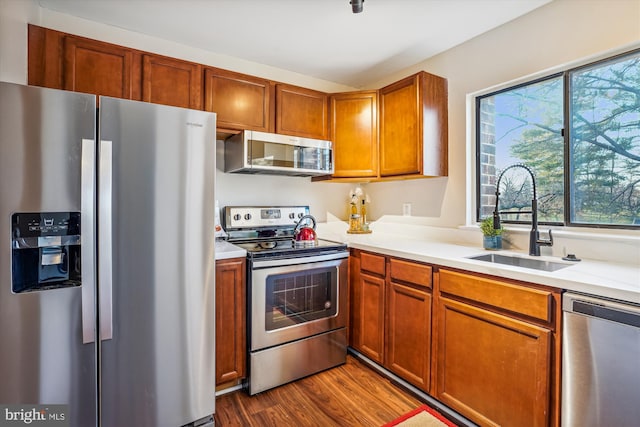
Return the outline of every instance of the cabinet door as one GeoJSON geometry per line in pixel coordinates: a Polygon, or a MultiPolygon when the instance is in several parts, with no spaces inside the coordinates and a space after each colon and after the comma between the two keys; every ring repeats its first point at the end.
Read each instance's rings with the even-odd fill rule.
{"type": "Polygon", "coordinates": [[[330,112],[331,130],[329,139],[333,141],[335,168],[334,177],[376,177],[378,166],[377,101],[377,91],[360,92],[333,94],[330,98],[330,112]]]}
{"type": "Polygon", "coordinates": [[[63,62],[63,82],[65,90],[75,91],[126,99],[135,99],[133,85],[136,81],[134,77],[134,52],[130,49],[97,41],[70,36],[65,36],[63,44],[64,53],[63,62]]]}
{"type": "Polygon", "coordinates": [[[390,281],[388,288],[388,293],[385,365],[392,371],[424,391],[429,391],[430,379],[431,347],[431,311],[432,295],[428,289],[410,286],[390,281]]]}
{"type": "Polygon", "coordinates": [[[326,140],[328,135],[328,95],[325,93],[299,87],[283,84],[276,84],[276,133],[304,137],[326,140]]]}
{"type": "Polygon", "coordinates": [[[216,338],[216,385],[240,379],[245,376],[246,358],[245,354],[246,348],[246,326],[245,315],[246,311],[245,272],[245,258],[216,261],[216,338]]]}
{"type": "Polygon", "coordinates": [[[62,62],[60,57],[61,51],[60,47],[64,37],[63,33],[30,24],[28,24],[28,79],[27,84],[35,86],[40,86],[58,89],[64,89],[63,84],[61,71],[62,67],[62,62]]]}
{"type": "Polygon", "coordinates": [[[273,132],[273,86],[270,81],[251,76],[208,67],[205,71],[205,110],[215,112],[217,116],[217,127],[221,129],[234,130],[242,130],[246,129],[267,132],[273,132]]]}
{"type": "Polygon", "coordinates": [[[348,309],[349,313],[348,330],[348,342],[350,346],[359,350],[360,333],[359,328],[361,323],[360,316],[360,279],[361,275],[360,258],[360,253],[358,250],[352,249],[349,258],[349,281],[348,286],[349,290],[348,295],[348,309]]]}
{"type": "Polygon", "coordinates": [[[381,89],[380,94],[380,176],[387,176],[417,174],[421,172],[422,150],[422,139],[420,134],[421,122],[421,112],[419,108],[419,81],[418,76],[414,75],[381,89]]]}
{"type": "Polygon", "coordinates": [[[448,123],[447,84],[446,79],[424,72],[420,72],[379,90],[380,92],[380,176],[385,177],[408,175],[435,176],[448,176],[448,123]]]}
{"type": "Polygon", "coordinates": [[[193,109],[202,109],[202,67],[198,64],[166,57],[146,54],[143,58],[142,65],[142,101],[193,109]]]}
{"type": "Polygon", "coordinates": [[[457,301],[440,297],[438,311],[438,342],[436,398],[482,426],[547,426],[549,422],[551,363],[551,332],[547,329],[501,315],[457,301]]]}
{"type": "Polygon", "coordinates": [[[422,150],[421,174],[425,176],[448,176],[448,100],[447,79],[424,72],[418,73],[420,81],[420,94],[421,124],[420,135],[422,150]]]}
{"type": "Polygon", "coordinates": [[[359,300],[357,304],[359,324],[356,326],[359,332],[357,349],[363,354],[378,363],[382,364],[384,355],[384,315],[385,279],[369,275],[361,272],[359,285],[359,300]]]}

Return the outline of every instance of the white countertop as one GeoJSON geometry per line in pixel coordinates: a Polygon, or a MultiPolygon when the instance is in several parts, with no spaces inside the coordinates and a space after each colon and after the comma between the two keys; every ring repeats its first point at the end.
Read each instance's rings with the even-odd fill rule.
{"type": "MultiPolygon", "coordinates": [[[[350,247],[422,262],[538,284],[640,304],[640,266],[636,265],[585,259],[579,262],[566,262],[557,257],[546,256],[534,257],[538,259],[571,264],[567,267],[553,272],[543,271],[520,267],[504,265],[469,259],[468,257],[489,253],[479,245],[448,243],[422,238],[413,238],[375,230],[372,234],[346,234],[346,224],[329,227],[319,227],[318,232],[320,238],[347,243],[350,247]]],[[[215,260],[246,257],[246,250],[223,240],[217,240],[215,246],[215,260]]],[[[503,250],[490,252],[528,257],[527,253],[503,250]]]]}
{"type": "MultiPolygon", "coordinates": [[[[543,256],[534,258],[571,264],[567,267],[553,272],[541,271],[527,268],[497,264],[469,259],[467,257],[489,253],[480,246],[461,244],[443,243],[399,236],[394,234],[375,231],[371,234],[346,234],[346,224],[343,232],[339,227],[328,227],[319,233],[320,238],[344,242],[350,247],[432,264],[550,286],[640,304],[640,266],[584,259],[579,262],[566,262],[557,257],[543,256]]],[[[502,250],[497,252],[505,255],[512,254],[524,257],[530,257],[526,253],[502,250]]]]}
{"type": "Polygon", "coordinates": [[[235,258],[245,258],[247,253],[246,250],[241,248],[226,241],[222,240],[216,240],[215,245],[215,259],[218,260],[228,259],[235,258]]]}

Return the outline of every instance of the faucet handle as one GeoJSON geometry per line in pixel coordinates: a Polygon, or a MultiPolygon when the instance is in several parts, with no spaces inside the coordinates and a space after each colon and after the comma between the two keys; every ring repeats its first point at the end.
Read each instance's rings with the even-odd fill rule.
{"type": "Polygon", "coordinates": [[[552,231],[550,228],[548,231],[549,237],[549,239],[538,239],[537,243],[538,245],[547,246],[553,246],[553,238],[552,231]]]}

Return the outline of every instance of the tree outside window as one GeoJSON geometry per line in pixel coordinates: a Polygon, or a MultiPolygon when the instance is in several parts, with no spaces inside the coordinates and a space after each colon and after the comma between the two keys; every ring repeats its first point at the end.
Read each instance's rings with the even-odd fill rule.
{"type": "Polygon", "coordinates": [[[571,222],[587,224],[640,225],[640,51],[599,64],[570,72],[570,138],[571,214],[571,222]]]}

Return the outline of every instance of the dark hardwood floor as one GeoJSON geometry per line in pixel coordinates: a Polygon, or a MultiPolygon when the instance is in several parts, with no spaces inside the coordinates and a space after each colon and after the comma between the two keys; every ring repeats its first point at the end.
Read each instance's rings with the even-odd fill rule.
{"type": "Polygon", "coordinates": [[[421,405],[421,402],[349,354],[346,364],[294,382],[249,397],[244,391],[236,391],[216,398],[215,426],[219,427],[236,426],[280,427],[297,426],[367,426],[378,427],[421,405]]]}

